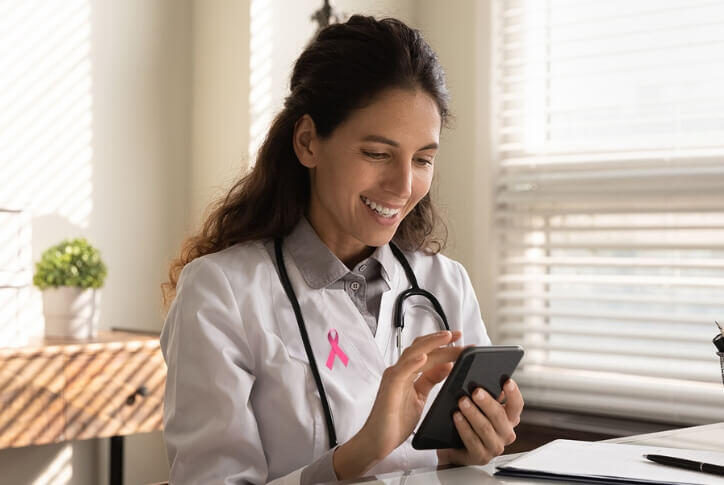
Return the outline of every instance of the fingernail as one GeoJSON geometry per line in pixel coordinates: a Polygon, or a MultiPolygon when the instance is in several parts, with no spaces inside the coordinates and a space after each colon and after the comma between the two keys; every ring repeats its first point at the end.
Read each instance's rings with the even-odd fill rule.
{"type": "Polygon", "coordinates": [[[482,401],[485,399],[485,394],[487,393],[480,389],[478,389],[474,392],[474,396],[477,400],[482,401]]]}
{"type": "Polygon", "coordinates": [[[455,412],[454,415],[454,419],[459,422],[462,421],[462,416],[460,412],[455,412]]]}
{"type": "Polygon", "coordinates": [[[460,403],[461,408],[466,409],[468,409],[470,406],[470,402],[468,398],[463,398],[460,403]]]}
{"type": "Polygon", "coordinates": [[[514,387],[514,383],[511,381],[510,381],[505,385],[505,389],[509,391],[513,391],[515,386],[514,387]]]}
{"type": "Polygon", "coordinates": [[[449,331],[445,330],[446,331],[441,331],[437,333],[437,336],[447,336],[451,333],[449,331]]]}

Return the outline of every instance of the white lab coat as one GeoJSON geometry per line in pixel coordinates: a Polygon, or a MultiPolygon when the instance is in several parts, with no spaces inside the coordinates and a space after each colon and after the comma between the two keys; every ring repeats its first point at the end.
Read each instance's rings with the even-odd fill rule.
{"type": "MultiPolygon", "coordinates": [[[[273,261],[261,242],[238,244],[220,252],[197,258],[184,268],[160,339],[168,367],[164,412],[164,434],[171,466],[170,477],[171,484],[263,484],[279,478],[278,483],[298,483],[303,468],[328,450],[328,437],[322,407],[291,305],[283,289],[273,261]]],[[[304,317],[309,337],[330,405],[340,445],[359,431],[369,415],[384,369],[397,361],[391,310],[397,296],[410,286],[400,263],[387,265],[391,290],[383,293],[375,336],[344,290],[309,289],[289,254],[285,251],[286,266],[304,317]],[[346,368],[337,358],[331,371],[325,365],[331,350],[327,332],[337,330],[339,346],[350,359],[346,368]]],[[[462,344],[486,345],[490,344],[467,273],[461,265],[441,255],[406,254],[421,287],[435,294],[444,309],[452,329],[463,330],[462,344]]],[[[375,474],[437,464],[436,452],[413,450],[410,438],[369,472],[375,474]]],[[[406,321],[406,339],[439,330],[432,318],[431,323],[406,321]]],[[[430,406],[439,384],[427,400],[430,406]]]]}

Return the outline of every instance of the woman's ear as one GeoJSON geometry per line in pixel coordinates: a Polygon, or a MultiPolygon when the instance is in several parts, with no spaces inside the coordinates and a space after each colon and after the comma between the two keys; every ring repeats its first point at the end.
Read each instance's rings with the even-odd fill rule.
{"type": "Polygon", "coordinates": [[[318,147],[316,129],[314,122],[308,114],[304,114],[295,124],[293,138],[293,147],[296,155],[301,164],[308,168],[312,168],[316,167],[317,161],[317,151],[318,147]]]}

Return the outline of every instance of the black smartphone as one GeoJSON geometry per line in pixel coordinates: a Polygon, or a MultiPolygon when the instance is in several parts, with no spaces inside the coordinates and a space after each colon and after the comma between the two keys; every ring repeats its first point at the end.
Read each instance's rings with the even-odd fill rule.
{"type": "Polygon", "coordinates": [[[469,347],[460,354],[437,396],[416,432],[412,441],[413,449],[424,449],[463,448],[463,443],[454,425],[453,414],[458,408],[458,400],[464,396],[470,397],[473,391],[480,387],[497,399],[502,391],[502,386],[511,376],[525,353],[521,346],[488,346],[484,347],[469,347]]]}

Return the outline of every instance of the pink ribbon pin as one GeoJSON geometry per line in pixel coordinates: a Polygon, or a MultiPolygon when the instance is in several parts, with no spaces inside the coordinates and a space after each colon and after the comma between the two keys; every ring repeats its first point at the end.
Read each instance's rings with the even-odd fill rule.
{"type": "Polygon", "coordinates": [[[333,368],[334,360],[338,356],[340,360],[345,367],[348,365],[348,358],[342,349],[338,346],[339,337],[336,330],[333,329],[328,332],[328,339],[330,343],[331,347],[330,353],[327,360],[326,365],[330,370],[333,368]]]}

